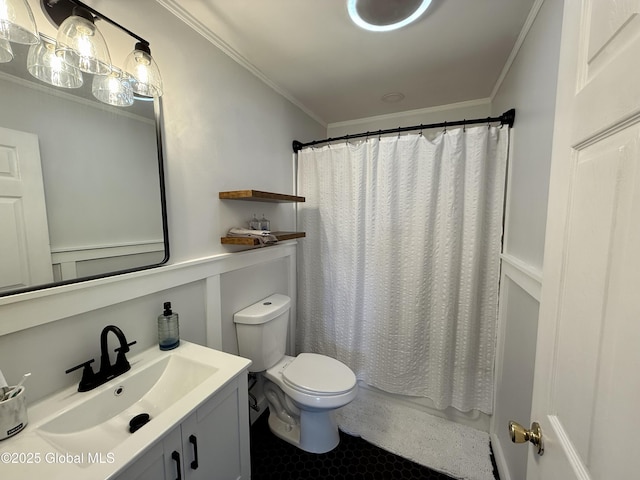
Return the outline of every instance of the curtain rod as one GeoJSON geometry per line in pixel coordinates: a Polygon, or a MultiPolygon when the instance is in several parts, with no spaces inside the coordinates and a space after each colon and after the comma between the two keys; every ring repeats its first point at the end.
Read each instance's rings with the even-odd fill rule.
{"type": "Polygon", "coordinates": [[[447,121],[438,123],[417,125],[413,126],[359,133],[330,138],[304,143],[294,140],[292,143],[294,153],[299,152],[302,148],[335,141],[347,140],[375,135],[380,135],[435,128],[444,128],[452,126],[460,126],[476,124],[491,123],[500,122],[501,125],[507,125],[512,129],[515,119],[515,109],[510,109],[498,117],[490,117],[474,119],[468,119],[456,121],[447,121]]]}

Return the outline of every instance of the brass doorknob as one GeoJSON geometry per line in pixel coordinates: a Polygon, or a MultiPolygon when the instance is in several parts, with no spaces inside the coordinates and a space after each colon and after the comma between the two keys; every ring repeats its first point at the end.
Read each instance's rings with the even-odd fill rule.
{"type": "Polygon", "coordinates": [[[523,443],[528,441],[537,447],[537,453],[542,456],[544,452],[544,447],[541,428],[537,422],[533,422],[530,430],[528,430],[516,422],[510,420],[509,425],[509,432],[513,443],[523,443]]]}

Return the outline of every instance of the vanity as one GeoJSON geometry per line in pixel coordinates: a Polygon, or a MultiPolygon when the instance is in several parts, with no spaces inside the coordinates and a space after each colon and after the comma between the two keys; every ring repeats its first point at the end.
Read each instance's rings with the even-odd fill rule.
{"type": "Polygon", "coordinates": [[[181,340],[180,346],[172,351],[160,351],[156,345],[129,359],[131,366],[129,371],[88,392],[78,392],[76,385],[64,389],[28,407],[29,422],[26,428],[15,436],[0,442],[0,461],[4,477],[14,480],[39,478],[58,479],[116,479],[120,480],[203,479],[248,479],[250,475],[250,459],[247,372],[250,360],[181,340]],[[131,433],[132,424],[146,415],[149,419],[131,433]]]}

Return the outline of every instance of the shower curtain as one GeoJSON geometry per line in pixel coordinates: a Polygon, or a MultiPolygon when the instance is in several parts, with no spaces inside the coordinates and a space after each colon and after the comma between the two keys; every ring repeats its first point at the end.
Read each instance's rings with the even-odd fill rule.
{"type": "Polygon", "coordinates": [[[307,201],[299,205],[299,227],[307,233],[299,249],[297,349],[325,354],[345,362],[363,382],[388,392],[430,398],[439,410],[451,406],[461,411],[477,410],[491,414],[493,402],[493,378],[505,178],[509,129],[485,126],[445,131],[429,136],[421,134],[367,139],[361,142],[302,149],[298,155],[298,191],[307,201]]]}

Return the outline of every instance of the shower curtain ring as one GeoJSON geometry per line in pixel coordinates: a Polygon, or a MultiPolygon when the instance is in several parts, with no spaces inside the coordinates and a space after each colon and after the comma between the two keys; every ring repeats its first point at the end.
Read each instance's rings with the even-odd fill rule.
{"type": "Polygon", "coordinates": [[[399,125],[398,130],[398,139],[400,139],[401,135],[401,130],[400,132],[401,127],[399,125]]]}
{"type": "Polygon", "coordinates": [[[420,124],[420,135],[422,138],[423,134],[423,124],[420,124]]]}
{"type": "Polygon", "coordinates": [[[463,119],[463,133],[466,132],[466,119],[463,119]]]}
{"type": "Polygon", "coordinates": [[[381,135],[382,131],[381,128],[378,132],[378,141],[382,140],[381,139],[381,135]]]}
{"type": "Polygon", "coordinates": [[[365,142],[368,143],[369,137],[369,133],[371,132],[367,131],[366,134],[365,142]]]}
{"type": "Polygon", "coordinates": [[[443,134],[447,134],[447,123],[445,120],[444,125],[444,127],[443,134]]]}

